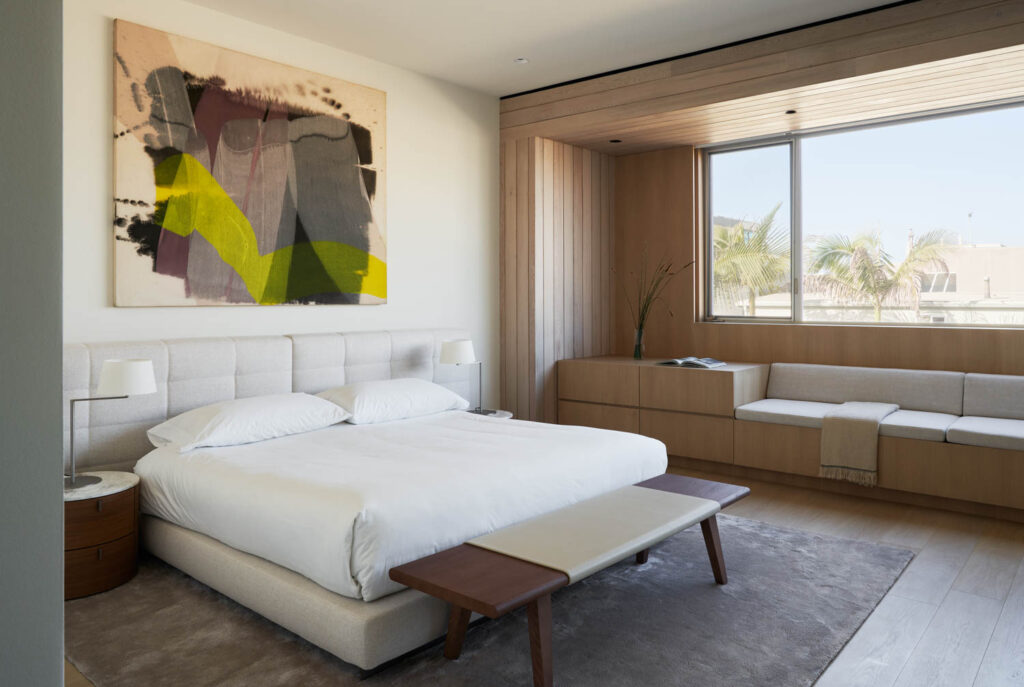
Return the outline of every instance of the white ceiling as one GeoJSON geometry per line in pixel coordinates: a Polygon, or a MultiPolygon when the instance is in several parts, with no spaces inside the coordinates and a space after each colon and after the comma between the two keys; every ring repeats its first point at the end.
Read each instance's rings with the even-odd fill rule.
{"type": "Polygon", "coordinates": [[[510,0],[502,3],[497,0],[191,0],[197,4],[349,51],[495,95],[506,95],[715,46],[887,4],[893,0],[510,0]],[[512,60],[524,56],[530,63],[518,66],[512,60]]]}

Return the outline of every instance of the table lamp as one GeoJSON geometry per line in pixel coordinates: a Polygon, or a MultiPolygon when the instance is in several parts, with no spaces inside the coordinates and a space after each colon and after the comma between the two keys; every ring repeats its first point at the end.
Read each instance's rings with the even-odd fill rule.
{"type": "Polygon", "coordinates": [[[475,364],[480,366],[478,377],[478,406],[468,412],[487,415],[493,414],[491,410],[482,409],[482,361],[477,360],[471,339],[443,340],[441,344],[440,364],[461,365],[468,365],[475,364]]]}
{"type": "Polygon", "coordinates": [[[80,476],[76,475],[75,454],[75,403],[128,398],[130,396],[150,394],[157,391],[152,359],[108,359],[103,362],[98,386],[96,391],[97,397],[70,399],[70,475],[64,476],[64,489],[72,489],[99,482],[101,478],[88,475],[80,476]]]}

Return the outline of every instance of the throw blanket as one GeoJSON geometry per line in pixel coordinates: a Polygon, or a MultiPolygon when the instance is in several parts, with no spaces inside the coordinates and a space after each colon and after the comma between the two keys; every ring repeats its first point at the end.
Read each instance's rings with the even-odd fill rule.
{"type": "Polygon", "coordinates": [[[879,424],[884,418],[898,409],[896,404],[861,402],[846,402],[824,416],[821,435],[820,476],[828,478],[844,480],[867,486],[877,485],[877,445],[879,424]]]}

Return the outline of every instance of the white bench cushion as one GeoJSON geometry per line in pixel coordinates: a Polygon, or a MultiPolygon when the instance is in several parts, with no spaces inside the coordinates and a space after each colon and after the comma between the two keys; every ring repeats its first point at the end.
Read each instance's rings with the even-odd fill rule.
{"type": "Polygon", "coordinates": [[[969,373],[965,379],[963,416],[971,416],[1024,420],[1024,376],[1010,375],[996,375],[969,373]]]}
{"type": "Polygon", "coordinates": [[[969,416],[958,418],[947,430],[947,440],[952,443],[1003,449],[1024,450],[1024,420],[1000,418],[969,416]]]}
{"type": "Polygon", "coordinates": [[[757,401],[737,407],[735,411],[735,419],[814,428],[821,428],[824,417],[826,413],[839,407],[840,404],[770,398],[757,401]]]}
{"type": "Polygon", "coordinates": [[[905,409],[961,415],[963,409],[964,373],[957,372],[780,363],[772,363],[767,391],[767,398],[820,402],[824,403],[867,402],[894,403],[905,409]]]}
{"type": "Polygon", "coordinates": [[[470,540],[469,544],[565,572],[572,584],[701,521],[718,512],[721,506],[717,501],[633,485],[621,488],[470,540]]]}
{"type": "Polygon", "coordinates": [[[960,416],[950,414],[908,410],[899,410],[884,418],[880,423],[879,434],[883,436],[936,441],[943,442],[946,438],[946,431],[960,416]]]}

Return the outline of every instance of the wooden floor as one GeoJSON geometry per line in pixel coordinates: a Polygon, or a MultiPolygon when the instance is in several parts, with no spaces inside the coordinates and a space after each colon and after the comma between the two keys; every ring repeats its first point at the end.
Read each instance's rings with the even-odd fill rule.
{"type": "MultiPolygon", "coordinates": [[[[727,509],[727,513],[783,526],[850,538],[894,544],[915,550],[916,558],[818,682],[819,687],[951,687],[1024,685],[1024,524],[888,503],[730,477],[720,479],[751,486],[752,495],[727,509]]],[[[86,687],[92,684],[67,663],[66,686],[86,687]]],[[[714,475],[690,471],[672,470],[684,474],[714,479],[714,475]]],[[[723,542],[728,563],[728,542],[723,542]]]]}

